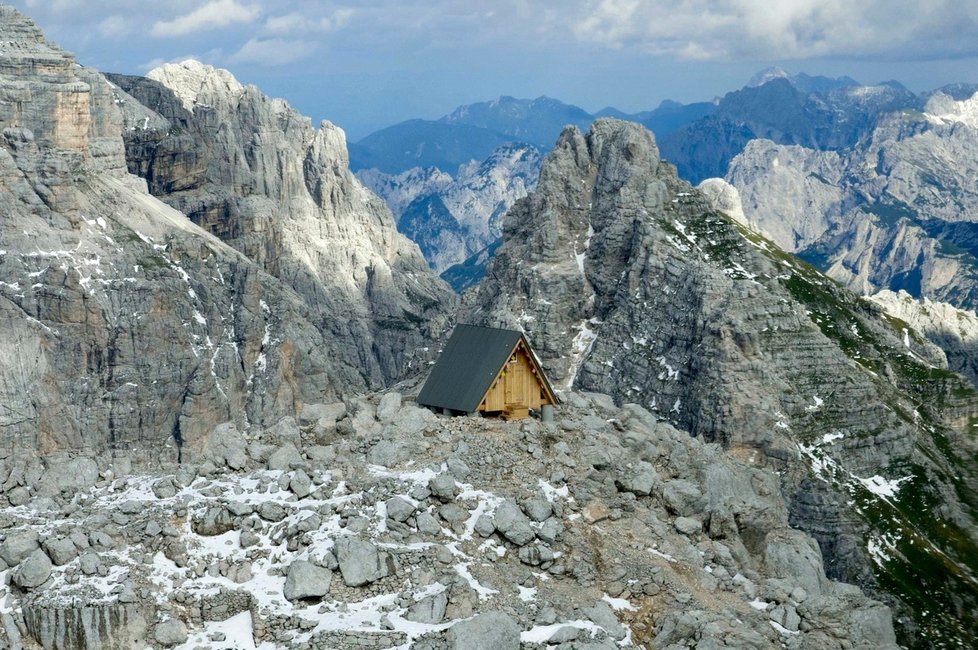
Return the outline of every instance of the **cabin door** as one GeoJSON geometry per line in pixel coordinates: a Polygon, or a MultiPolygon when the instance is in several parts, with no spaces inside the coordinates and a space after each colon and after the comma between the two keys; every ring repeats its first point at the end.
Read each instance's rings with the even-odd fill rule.
{"type": "Polygon", "coordinates": [[[519,353],[515,352],[511,357],[507,364],[506,372],[504,380],[505,405],[522,404],[524,400],[525,369],[519,358],[519,353]]]}

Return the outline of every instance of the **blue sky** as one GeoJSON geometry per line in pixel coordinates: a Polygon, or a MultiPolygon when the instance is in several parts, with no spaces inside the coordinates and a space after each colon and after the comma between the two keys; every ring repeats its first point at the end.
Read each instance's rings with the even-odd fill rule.
{"type": "Polygon", "coordinates": [[[154,3],[137,0],[6,0],[36,20],[49,38],[77,55],[80,62],[106,71],[140,74],[161,63],[191,57],[231,70],[242,82],[256,84],[267,94],[283,97],[314,120],[329,119],[345,128],[353,141],[376,128],[414,117],[436,118],[459,105],[506,95],[525,97],[548,95],[593,111],[609,105],[628,111],[647,110],[667,98],[687,102],[709,99],[744,85],[756,70],[777,64],[792,72],[838,76],[846,74],[866,83],[896,79],[917,92],[955,81],[978,82],[978,4],[972,0],[464,0],[325,2],[306,0],[170,0],[154,3]]]}

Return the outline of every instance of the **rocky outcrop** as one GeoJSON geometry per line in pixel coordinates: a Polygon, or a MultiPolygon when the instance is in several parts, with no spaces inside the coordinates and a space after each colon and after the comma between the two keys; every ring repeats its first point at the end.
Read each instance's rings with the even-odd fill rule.
{"type": "Polygon", "coordinates": [[[911,338],[921,334],[944,351],[948,367],[970,379],[978,387],[978,316],[972,311],[958,309],[949,304],[935,302],[927,299],[917,300],[904,291],[894,292],[886,290],[868,297],[890,315],[906,323],[904,341],[910,347],[911,338]]]}
{"type": "MultiPolygon", "coordinates": [[[[635,404],[616,408],[608,396],[566,392],[555,423],[436,417],[395,393],[311,406],[294,435],[281,427],[240,431],[227,424],[216,428],[198,461],[162,472],[130,474],[123,465],[98,457],[99,479],[80,500],[69,488],[43,497],[32,470],[24,477],[32,493],[22,507],[4,509],[2,525],[7,539],[36,540],[39,535],[75,550],[78,557],[53,567],[42,585],[0,584],[0,644],[4,647],[138,648],[195,647],[425,648],[650,647],[825,648],[896,649],[890,610],[855,587],[827,579],[820,550],[811,538],[790,527],[777,473],[676,429],[635,404]],[[274,469],[267,453],[288,438],[296,457],[286,470],[274,469]],[[381,465],[369,464],[376,448],[404,450],[381,465]],[[228,466],[228,449],[243,449],[237,469],[228,466]],[[339,415],[330,428],[311,417],[339,415]]],[[[36,548],[9,567],[18,572],[36,548]]]]}
{"type": "Polygon", "coordinates": [[[335,341],[334,350],[343,362],[358,368],[367,384],[376,386],[400,378],[420,367],[419,351],[440,331],[454,300],[450,289],[429,271],[417,247],[396,231],[395,223],[382,201],[362,186],[349,171],[344,132],[326,121],[318,129],[282,100],[267,98],[254,86],[242,86],[229,73],[191,60],[153,70],[147,78],[112,76],[113,81],[139,103],[119,97],[126,120],[126,148],[130,171],[145,178],[152,193],[289,285],[308,306],[318,327],[335,341]]]}
{"type": "Polygon", "coordinates": [[[418,244],[433,270],[440,273],[451,266],[462,262],[498,239],[501,233],[502,217],[517,200],[523,197],[535,184],[542,158],[538,150],[529,145],[508,144],[498,148],[485,160],[480,163],[473,161],[460,167],[455,178],[434,168],[415,168],[397,175],[388,175],[373,169],[358,171],[357,176],[366,186],[384,199],[398,220],[398,229],[418,244]]]}
{"type": "MultiPolygon", "coordinates": [[[[816,535],[832,576],[849,578],[885,594],[893,576],[923,561],[917,552],[920,543],[943,549],[928,562],[954,547],[940,526],[954,526],[973,549],[978,542],[974,505],[964,485],[975,484],[976,468],[953,450],[975,445],[966,425],[978,412],[976,394],[963,379],[946,370],[940,349],[918,336],[905,348],[902,330],[810,267],[711,207],[708,198],[677,178],[672,168],[662,162],[651,134],[634,124],[600,119],[587,135],[567,129],[542,167],[537,189],[512,209],[504,225],[503,243],[489,267],[470,320],[524,328],[555,383],[608,393],[623,403],[635,400],[692,433],[780,469],[793,523],[816,535]],[[907,539],[910,530],[928,530],[926,542],[899,543],[879,561],[873,554],[883,534],[907,539]],[[880,486],[907,485],[889,493],[880,486]],[[962,484],[947,471],[960,471],[962,484]]],[[[898,588],[885,596],[910,611],[918,596],[898,588]]],[[[950,590],[976,596],[968,579],[950,590]]],[[[966,555],[954,553],[958,567],[970,565],[966,555]]]]}

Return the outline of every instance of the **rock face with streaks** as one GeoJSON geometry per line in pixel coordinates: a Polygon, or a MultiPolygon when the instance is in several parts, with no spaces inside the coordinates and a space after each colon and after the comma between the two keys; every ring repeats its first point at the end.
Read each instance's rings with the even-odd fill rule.
{"type": "MultiPolygon", "coordinates": [[[[428,272],[416,248],[397,233],[379,201],[356,183],[345,169],[341,132],[328,127],[316,132],[283,105],[246,88],[239,108],[266,106],[282,129],[298,123],[291,135],[306,147],[301,158],[247,146],[254,164],[296,173],[248,175],[243,152],[211,147],[175,152],[168,168],[173,183],[194,184],[188,178],[228,183],[223,202],[187,201],[188,212],[253,258],[232,247],[145,191],[146,182],[127,174],[123,135],[163,129],[166,121],[44,39],[38,28],[14,9],[0,8],[0,94],[0,200],[3,206],[0,252],[0,447],[25,449],[47,454],[72,450],[132,454],[138,465],[196,455],[218,422],[268,426],[312,403],[382,383],[410,370],[416,351],[452,299],[449,289],[428,272]],[[306,221],[278,226],[269,196],[311,207],[306,221]],[[224,210],[242,217],[209,223],[203,216],[224,210]]],[[[197,98],[236,88],[230,79],[214,70],[199,70],[197,98]]],[[[282,132],[267,125],[265,139],[282,132]]],[[[248,134],[258,145],[262,129],[248,134]]]]}
{"type": "Polygon", "coordinates": [[[362,186],[349,171],[344,131],[326,121],[318,129],[281,99],[270,99],[253,86],[242,86],[227,72],[190,60],[152,70],[147,78],[111,76],[112,80],[139,102],[122,100],[129,170],[146,179],[150,192],[243,254],[294,290],[308,305],[318,326],[335,341],[339,359],[360,369],[366,383],[375,387],[400,378],[421,366],[419,350],[439,332],[454,301],[450,288],[430,272],[416,246],[397,232],[394,221],[382,201],[362,186]]]}
{"type": "MultiPolygon", "coordinates": [[[[963,452],[977,446],[968,424],[978,413],[976,393],[962,378],[948,371],[942,351],[915,333],[907,350],[901,326],[802,262],[710,206],[715,200],[679,180],[670,166],[661,162],[652,135],[635,124],[599,119],[587,134],[568,128],[544,163],[536,191],[513,208],[505,221],[503,243],[489,267],[474,308],[464,318],[487,324],[524,328],[555,383],[609,394],[621,402],[642,400],[643,405],[693,433],[781,469],[792,522],[817,537],[831,575],[859,582],[910,611],[924,594],[893,586],[893,577],[951,552],[962,576],[975,569],[968,556],[951,550],[959,533],[969,548],[978,548],[978,520],[973,496],[978,470],[963,452]],[[880,560],[872,553],[883,541],[900,538],[899,549],[880,560]],[[912,530],[921,531],[928,541],[906,542],[912,530]],[[920,554],[921,544],[943,550],[920,554]],[[944,524],[959,532],[945,536],[944,524]]],[[[978,596],[967,578],[948,590],[978,596]]]]}

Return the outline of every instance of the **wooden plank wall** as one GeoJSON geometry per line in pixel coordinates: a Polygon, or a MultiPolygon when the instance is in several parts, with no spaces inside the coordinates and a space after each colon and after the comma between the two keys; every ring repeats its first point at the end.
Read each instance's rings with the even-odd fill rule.
{"type": "Polygon", "coordinates": [[[483,405],[479,410],[489,412],[503,411],[508,404],[525,406],[536,410],[547,401],[540,396],[543,390],[541,382],[534,372],[534,368],[527,352],[521,343],[506,365],[504,371],[499,374],[483,401],[483,405]]]}

